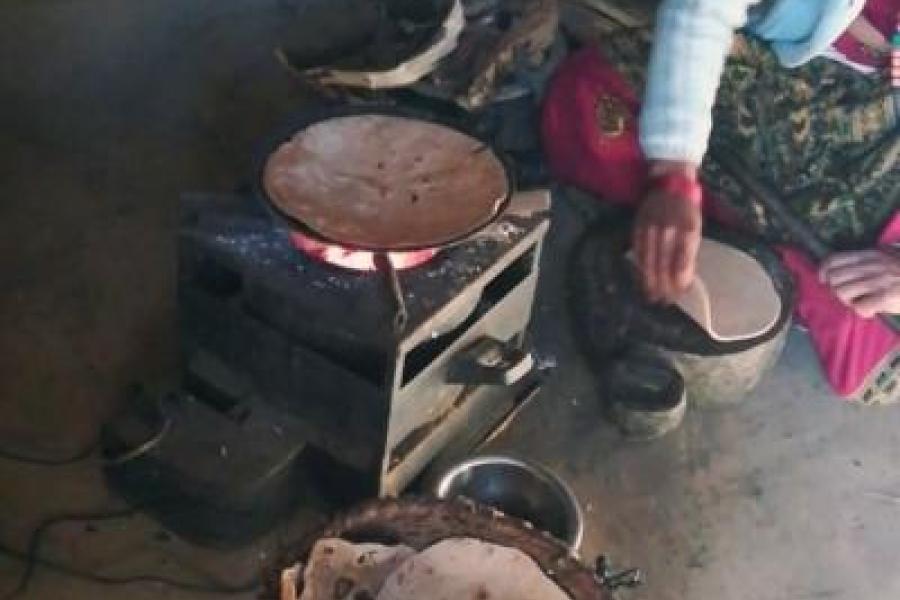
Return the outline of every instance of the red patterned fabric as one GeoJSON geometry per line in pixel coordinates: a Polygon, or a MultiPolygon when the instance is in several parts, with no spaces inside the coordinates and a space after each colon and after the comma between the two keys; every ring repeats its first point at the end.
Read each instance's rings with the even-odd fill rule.
{"type": "MultiPolygon", "coordinates": [[[[596,47],[586,47],[571,54],[559,67],[547,89],[542,110],[541,134],[544,154],[551,172],[556,180],[571,185],[614,204],[632,206],[641,200],[648,186],[648,167],[638,141],[638,122],[640,103],[629,85],[596,47]],[[622,132],[615,136],[605,135],[600,125],[598,112],[602,110],[601,100],[611,96],[623,110],[624,122],[622,132]]],[[[725,225],[739,226],[736,217],[711,195],[704,192],[702,201],[704,214],[725,225]]]]}
{"type": "Polygon", "coordinates": [[[541,125],[543,145],[551,172],[557,180],[573,185],[615,203],[628,204],[637,202],[644,192],[647,172],[637,136],[637,117],[640,105],[634,93],[619,73],[602,59],[598,49],[588,47],[571,54],[558,68],[545,96],[541,125]],[[618,136],[603,135],[598,120],[598,106],[604,93],[617,98],[625,109],[624,131],[618,136]]]}

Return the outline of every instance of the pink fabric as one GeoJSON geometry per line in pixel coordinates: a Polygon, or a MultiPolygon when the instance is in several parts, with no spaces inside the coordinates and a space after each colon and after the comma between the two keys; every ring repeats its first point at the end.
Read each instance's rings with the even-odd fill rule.
{"type": "MultiPolygon", "coordinates": [[[[819,281],[817,267],[799,250],[785,247],[780,249],[783,261],[795,279],[798,295],[796,314],[799,321],[808,327],[812,341],[821,360],[826,377],[834,390],[841,396],[848,397],[859,391],[869,375],[883,360],[887,355],[900,347],[900,337],[878,319],[862,319],[849,310],[834,296],[829,288],[819,281]]],[[[900,243],[900,213],[896,213],[883,231],[879,243],[884,244],[900,243]]]]}
{"type": "MultiPolygon", "coordinates": [[[[639,146],[637,131],[639,103],[634,93],[618,72],[602,56],[598,49],[588,47],[574,53],[561,64],[547,91],[542,112],[541,130],[543,147],[551,172],[559,181],[575,186],[612,203],[628,206],[636,206],[646,190],[647,166],[639,146]],[[603,137],[597,118],[598,102],[604,94],[616,96],[629,111],[624,133],[616,137],[603,137]]],[[[818,279],[816,267],[798,250],[783,247],[780,252],[787,267],[796,279],[798,294],[797,317],[809,328],[811,337],[822,362],[827,380],[838,394],[846,397],[855,393],[888,353],[900,346],[900,338],[878,320],[863,320],[844,307],[818,279]]],[[[739,225],[736,218],[726,210],[710,194],[704,194],[704,214],[727,225],[739,225]]],[[[900,213],[884,229],[881,243],[900,242],[900,213]]]]}

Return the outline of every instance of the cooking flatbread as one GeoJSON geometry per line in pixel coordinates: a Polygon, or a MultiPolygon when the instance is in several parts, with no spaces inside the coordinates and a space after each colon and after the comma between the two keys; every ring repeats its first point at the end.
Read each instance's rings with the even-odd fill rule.
{"type": "Polygon", "coordinates": [[[782,306],[780,297],[775,289],[772,279],[758,261],[740,250],[713,240],[704,238],[699,246],[695,280],[682,296],[676,299],[676,304],[703,328],[714,340],[731,341],[750,339],[764,334],[774,326],[781,312],[782,306]]]}
{"type": "MultiPolygon", "coordinates": [[[[303,576],[303,590],[300,600],[374,600],[388,575],[416,552],[412,549],[404,545],[390,546],[368,543],[356,544],[333,538],[325,538],[318,541],[312,551],[303,576]]],[[[282,582],[282,593],[287,589],[282,582]]]]}
{"type": "Polygon", "coordinates": [[[441,541],[408,559],[387,578],[376,600],[569,600],[567,594],[547,577],[534,561],[519,550],[467,538],[460,538],[441,541]]]}
{"type": "Polygon", "coordinates": [[[264,169],[263,186],[273,204],[283,212],[329,240],[366,249],[397,250],[438,246],[465,236],[484,226],[493,218],[509,191],[505,168],[493,151],[478,140],[448,127],[408,118],[382,115],[359,115],[333,118],[314,124],[298,133],[270,156],[264,169]]]}

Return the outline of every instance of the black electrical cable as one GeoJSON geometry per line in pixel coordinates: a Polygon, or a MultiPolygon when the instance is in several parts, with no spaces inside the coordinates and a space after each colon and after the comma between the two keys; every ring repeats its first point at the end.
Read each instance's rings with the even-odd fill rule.
{"type": "MultiPolygon", "coordinates": [[[[105,456],[100,458],[99,463],[109,466],[118,466],[138,458],[148,453],[161,443],[168,433],[172,425],[172,418],[166,417],[157,432],[145,441],[114,456],[105,456]]],[[[99,439],[70,457],[58,459],[52,459],[20,454],[0,448],[0,459],[41,466],[65,466],[85,461],[90,458],[100,446],[99,439]]]]}
{"type": "Polygon", "coordinates": [[[25,592],[33,576],[42,538],[49,529],[59,523],[71,521],[89,521],[108,520],[133,515],[136,511],[132,508],[126,509],[87,513],[66,513],[48,517],[41,521],[31,533],[24,555],[26,559],[24,569],[15,588],[3,597],[4,600],[13,598],[25,592]]]}
{"type": "Polygon", "coordinates": [[[0,544],[0,553],[4,554],[25,563],[25,568],[15,588],[3,596],[3,600],[10,600],[19,596],[27,590],[38,564],[70,576],[110,585],[125,585],[133,583],[154,582],[185,590],[225,594],[237,594],[251,591],[260,585],[258,579],[236,585],[229,585],[218,582],[204,584],[200,583],[182,582],[152,575],[144,575],[129,577],[110,577],[82,571],[41,557],[39,553],[42,538],[49,529],[58,523],[76,521],[94,521],[109,520],[134,515],[137,511],[136,507],[98,512],[72,513],[61,514],[46,518],[32,531],[26,551],[21,552],[0,544]]]}
{"type": "Polygon", "coordinates": [[[52,458],[29,455],[6,449],[0,447],[0,459],[17,462],[42,466],[64,466],[69,465],[83,461],[90,457],[99,446],[99,441],[95,440],[89,445],[70,456],[62,458],[52,458]]]}
{"type": "MultiPolygon", "coordinates": [[[[0,447],[0,460],[5,460],[27,464],[42,466],[65,466],[81,462],[90,458],[101,445],[101,439],[97,438],[71,456],[60,458],[50,458],[28,454],[0,447]]],[[[157,446],[167,435],[172,424],[171,418],[167,415],[160,399],[156,399],[155,404],[157,411],[162,418],[162,423],[157,432],[146,441],[115,456],[102,456],[100,462],[107,465],[119,465],[139,457],[147,453],[157,446]]],[[[135,386],[135,389],[131,391],[131,395],[142,394],[140,386],[135,386]]]]}
{"type": "MultiPolygon", "coordinates": [[[[245,582],[232,585],[228,584],[213,583],[209,584],[181,581],[155,575],[141,575],[116,577],[102,575],[82,570],[38,556],[32,558],[35,564],[70,577],[104,585],[127,585],[143,583],[161,584],[176,589],[201,593],[233,595],[251,592],[259,588],[261,582],[259,578],[255,577],[245,582]]],[[[26,554],[0,544],[0,553],[20,562],[30,560],[26,554]]],[[[4,599],[13,598],[15,595],[9,594],[4,599]]]]}
{"type": "MultiPolygon", "coordinates": [[[[59,523],[74,521],[96,521],[116,519],[136,514],[138,506],[123,509],[80,513],[65,513],[44,518],[32,532],[25,553],[0,544],[0,553],[25,563],[25,567],[15,588],[3,596],[0,600],[10,600],[23,594],[27,589],[38,565],[54,570],[69,576],[107,585],[126,585],[134,583],[157,583],[184,590],[204,593],[237,594],[253,591],[261,584],[258,578],[236,585],[229,585],[215,581],[207,584],[179,581],[153,575],[143,575],[127,577],[110,577],[84,571],[41,557],[39,551],[43,536],[50,528],[59,523]]],[[[56,459],[23,454],[0,448],[0,459],[41,466],[65,466],[85,461],[93,455],[100,445],[99,439],[69,457],[56,459]]],[[[142,443],[115,456],[100,457],[99,463],[109,466],[118,466],[138,458],[151,451],[165,438],[171,427],[171,418],[165,417],[158,432],[142,443]]]]}
{"type": "MultiPolygon", "coordinates": [[[[8,594],[3,596],[2,600],[8,600],[22,594],[27,588],[34,573],[36,565],[40,562],[39,551],[42,538],[46,531],[58,523],[70,521],[88,521],[107,520],[129,516],[137,512],[139,507],[130,507],[122,509],[87,513],[65,513],[45,518],[31,533],[24,557],[25,568],[15,588],[8,594]]],[[[100,463],[110,466],[120,466],[125,463],[139,458],[150,451],[164,439],[171,427],[171,419],[166,417],[158,432],[144,442],[115,456],[102,458],[100,463]]],[[[91,455],[98,444],[94,444],[93,448],[84,450],[78,454],[84,454],[77,460],[82,460],[91,455]]],[[[38,464],[58,466],[62,464],[70,464],[77,461],[71,459],[67,462],[58,461],[51,463],[45,461],[38,464]]],[[[221,588],[218,584],[212,587],[221,588]]]]}

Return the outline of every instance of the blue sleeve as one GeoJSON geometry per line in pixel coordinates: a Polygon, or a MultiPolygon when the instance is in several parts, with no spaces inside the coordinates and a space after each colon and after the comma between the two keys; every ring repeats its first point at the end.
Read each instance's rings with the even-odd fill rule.
{"type": "Polygon", "coordinates": [[[640,125],[640,141],[646,156],[651,159],[688,161],[699,164],[705,154],[712,125],[712,109],[726,58],[732,46],[735,31],[746,23],[748,11],[756,0],[665,0],[659,8],[640,125]]]}

